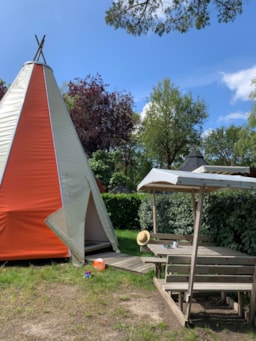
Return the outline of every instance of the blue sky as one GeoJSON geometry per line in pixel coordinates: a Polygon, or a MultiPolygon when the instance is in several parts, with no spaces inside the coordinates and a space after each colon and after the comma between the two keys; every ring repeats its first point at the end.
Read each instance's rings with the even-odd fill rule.
{"type": "Polygon", "coordinates": [[[127,91],[133,95],[135,102],[134,111],[141,113],[154,86],[167,77],[184,93],[191,92],[194,98],[204,99],[208,107],[209,117],[204,126],[205,131],[222,126],[246,124],[246,118],[252,107],[252,103],[248,97],[251,90],[251,79],[256,77],[256,59],[255,26],[256,0],[246,0],[243,13],[235,22],[227,24],[218,24],[215,19],[210,27],[200,31],[192,30],[186,34],[172,33],[159,37],[151,33],[138,37],[131,36],[122,30],[116,30],[105,24],[105,13],[112,1],[104,0],[46,0],[42,2],[31,0],[1,0],[0,22],[2,34],[0,60],[0,78],[9,83],[13,81],[25,62],[33,59],[37,48],[35,33],[41,39],[45,33],[46,37],[43,51],[48,65],[52,67],[59,86],[77,77],[82,78],[89,74],[93,75],[100,74],[104,82],[110,85],[109,90],[127,91]]]}

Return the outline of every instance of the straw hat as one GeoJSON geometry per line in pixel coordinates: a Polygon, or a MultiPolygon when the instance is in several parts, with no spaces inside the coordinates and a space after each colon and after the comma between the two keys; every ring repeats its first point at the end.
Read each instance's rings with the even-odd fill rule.
{"type": "Polygon", "coordinates": [[[147,244],[148,243],[150,239],[150,235],[149,231],[145,230],[144,230],[140,232],[139,232],[137,236],[137,244],[142,246],[147,244]]]}

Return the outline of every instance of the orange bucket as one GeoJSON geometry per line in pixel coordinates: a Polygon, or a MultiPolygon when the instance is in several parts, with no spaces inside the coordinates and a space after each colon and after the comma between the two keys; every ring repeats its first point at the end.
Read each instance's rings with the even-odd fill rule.
{"type": "Polygon", "coordinates": [[[105,265],[106,267],[104,259],[100,258],[96,259],[95,258],[93,265],[95,269],[100,270],[100,271],[105,270],[105,265]]]}

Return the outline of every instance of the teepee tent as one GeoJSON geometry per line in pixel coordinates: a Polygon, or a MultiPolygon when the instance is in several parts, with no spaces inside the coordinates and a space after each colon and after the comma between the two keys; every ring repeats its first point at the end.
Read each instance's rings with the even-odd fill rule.
{"type": "Polygon", "coordinates": [[[111,247],[114,251],[118,251],[118,245],[112,224],[108,215],[93,174],[57,85],[51,68],[47,64],[34,61],[25,64],[6,94],[0,102],[0,261],[13,260],[72,257],[74,263],[83,263],[87,246],[92,248],[93,244],[96,249],[111,247]]]}

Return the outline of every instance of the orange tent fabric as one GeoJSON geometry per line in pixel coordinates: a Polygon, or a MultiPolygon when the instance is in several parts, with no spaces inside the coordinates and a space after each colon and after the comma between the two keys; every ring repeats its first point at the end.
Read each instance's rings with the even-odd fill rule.
{"type": "Polygon", "coordinates": [[[93,245],[97,250],[112,246],[113,250],[118,251],[118,241],[95,179],[72,121],[51,69],[48,65],[33,61],[25,63],[17,77],[0,102],[0,261],[29,259],[52,258],[62,258],[71,257],[73,264],[78,266],[84,264],[86,250],[85,245],[93,245]]]}
{"type": "Polygon", "coordinates": [[[60,258],[69,256],[69,251],[67,247],[48,227],[44,221],[50,214],[62,207],[62,202],[56,158],[49,113],[43,66],[35,64],[31,76],[15,133],[7,160],[6,167],[2,179],[0,195],[0,260],[7,260],[47,258],[60,258]]]}

